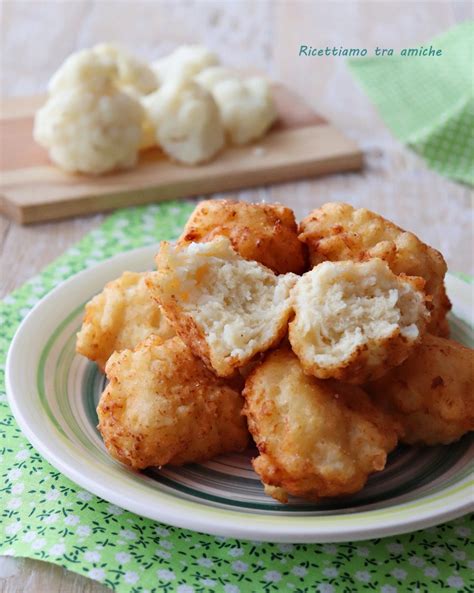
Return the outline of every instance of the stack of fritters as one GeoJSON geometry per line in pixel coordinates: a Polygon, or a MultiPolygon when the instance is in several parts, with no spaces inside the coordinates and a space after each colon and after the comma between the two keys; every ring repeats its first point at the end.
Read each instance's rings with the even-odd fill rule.
{"type": "Polygon", "coordinates": [[[110,381],[98,405],[99,427],[109,453],[133,468],[205,461],[217,455],[245,449],[252,437],[260,453],[252,462],[269,495],[285,503],[290,494],[312,500],[354,493],[362,488],[370,474],[384,469],[388,453],[400,442],[429,445],[452,443],[473,428],[473,351],[446,338],[449,329],[446,316],[450,306],[444,287],[446,265],[441,254],[375,213],[332,202],[311,213],[298,227],[291,209],[277,204],[255,204],[218,200],[199,203],[176,244],[162,243],[156,259],[157,271],[143,274],[126,273],[86,305],[86,315],[77,342],[77,350],[104,368],[110,381]]]}

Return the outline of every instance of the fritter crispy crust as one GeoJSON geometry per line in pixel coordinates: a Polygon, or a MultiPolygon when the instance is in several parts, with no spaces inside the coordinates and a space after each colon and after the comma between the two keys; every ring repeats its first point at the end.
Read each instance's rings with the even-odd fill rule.
{"type": "Polygon", "coordinates": [[[382,260],[374,258],[366,262],[323,262],[300,278],[291,293],[296,318],[289,324],[289,340],[305,371],[321,379],[332,378],[356,384],[360,384],[381,376],[389,369],[403,362],[411,353],[424,334],[429,316],[425,305],[424,280],[416,277],[396,276],[382,260]]]}
{"type": "Polygon", "coordinates": [[[218,237],[209,243],[175,246],[163,241],[156,259],[159,275],[147,283],[176,332],[191,349],[217,376],[228,377],[234,375],[237,369],[246,365],[261,353],[277,345],[286,334],[289,320],[292,314],[290,291],[297,279],[297,275],[289,274],[276,276],[272,271],[257,262],[245,260],[233,250],[227,237],[218,237]]]}
{"type": "Polygon", "coordinates": [[[406,443],[431,445],[440,444],[447,444],[457,440],[465,433],[474,429],[474,351],[450,340],[430,335],[426,335],[422,343],[411,357],[400,366],[391,370],[387,375],[372,383],[367,384],[366,388],[371,395],[374,403],[377,407],[386,411],[403,426],[404,434],[401,440],[406,443]]]}
{"type": "Polygon", "coordinates": [[[154,300],[146,284],[146,279],[155,276],[156,272],[140,273],[124,272],[119,278],[108,283],[100,294],[96,295],[85,307],[85,315],[81,329],[77,336],[76,348],[77,352],[96,362],[103,371],[108,359],[114,351],[133,348],[152,333],[166,339],[176,334],[168,323],[161,310],[154,300]]]}
{"type": "Polygon", "coordinates": [[[311,266],[316,265],[326,260],[335,261],[347,260],[364,261],[376,257],[384,259],[395,274],[404,274],[423,277],[426,282],[425,292],[432,297],[432,316],[428,331],[441,335],[448,335],[449,331],[446,315],[451,306],[446,294],[443,282],[447,267],[443,257],[438,251],[420,241],[414,234],[407,232],[381,216],[366,209],[356,209],[345,203],[328,203],[312,212],[299,224],[299,239],[307,245],[311,266]]]}
{"type": "Polygon", "coordinates": [[[107,364],[106,371],[110,382],[102,395],[98,406],[99,428],[109,453],[118,460],[134,468],[141,469],[151,466],[176,465],[192,462],[201,462],[223,453],[244,450],[248,442],[248,433],[245,421],[241,413],[243,401],[238,391],[209,372],[200,360],[196,358],[178,337],[163,341],[155,336],[151,336],[133,351],[127,350],[112,355],[107,364]]]}
{"type": "Polygon", "coordinates": [[[297,239],[297,226],[293,211],[289,208],[278,204],[250,203],[227,200],[207,200],[198,204],[189,219],[179,240],[180,245],[195,242],[208,242],[218,236],[228,236],[235,251],[248,260],[254,260],[263,264],[278,274],[290,272],[301,273],[306,269],[306,247],[297,239]]]}
{"type": "Polygon", "coordinates": [[[246,401],[243,411],[247,417],[250,431],[261,454],[253,462],[254,468],[266,486],[267,493],[285,503],[289,494],[313,500],[354,493],[363,487],[369,475],[384,468],[388,452],[396,446],[398,425],[392,419],[376,408],[361,388],[333,381],[322,381],[306,375],[295,355],[287,349],[273,351],[266,359],[248,378],[243,394],[246,401]]]}

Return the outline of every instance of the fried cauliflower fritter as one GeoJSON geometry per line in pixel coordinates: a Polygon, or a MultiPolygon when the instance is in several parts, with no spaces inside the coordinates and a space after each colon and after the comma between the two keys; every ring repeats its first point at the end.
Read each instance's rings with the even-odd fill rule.
{"type": "Polygon", "coordinates": [[[334,261],[348,260],[363,261],[376,257],[384,259],[395,274],[404,274],[423,277],[426,282],[425,288],[426,294],[432,296],[432,313],[429,328],[430,333],[447,336],[450,330],[445,316],[451,307],[444,285],[444,278],[447,268],[446,263],[441,253],[419,240],[414,234],[407,232],[381,216],[364,208],[358,209],[343,203],[328,203],[310,213],[299,225],[299,239],[308,246],[310,262],[313,266],[327,260],[334,261]]]}
{"type": "Polygon", "coordinates": [[[245,260],[233,250],[227,237],[218,237],[209,243],[175,246],[163,241],[156,259],[159,274],[149,281],[149,286],[176,332],[198,357],[220,377],[232,376],[236,369],[247,364],[259,354],[278,344],[285,335],[292,310],[290,299],[290,291],[297,278],[294,274],[276,276],[272,271],[257,262],[245,260]]]}
{"type": "Polygon", "coordinates": [[[136,469],[168,464],[177,465],[193,462],[202,462],[223,453],[244,450],[248,442],[248,433],[245,421],[241,413],[243,401],[241,395],[230,385],[214,376],[178,337],[164,341],[156,336],[152,336],[132,350],[126,350],[112,355],[107,364],[106,371],[110,382],[102,395],[98,406],[99,428],[109,453],[116,459],[136,469]]]}
{"type": "Polygon", "coordinates": [[[146,284],[146,278],[155,276],[156,272],[140,273],[124,272],[119,278],[108,283],[100,294],[96,295],[85,307],[85,315],[81,329],[77,335],[76,348],[77,352],[96,362],[103,371],[108,359],[114,351],[133,348],[140,342],[153,333],[165,339],[176,335],[154,300],[146,284]]]}
{"type": "Polygon", "coordinates": [[[323,262],[301,277],[291,292],[295,316],[289,327],[289,340],[305,371],[321,379],[333,378],[358,384],[380,377],[390,368],[402,363],[409,355],[424,333],[429,316],[425,305],[424,282],[422,278],[395,276],[384,261],[375,258],[365,262],[342,261],[338,262],[323,262]]]}
{"type": "Polygon", "coordinates": [[[474,429],[474,351],[453,341],[427,334],[423,341],[412,356],[400,366],[391,370],[387,375],[365,387],[371,395],[374,404],[388,413],[401,424],[404,430],[404,435],[401,439],[404,443],[430,445],[447,444],[457,440],[465,433],[474,429]]]}
{"type": "Polygon", "coordinates": [[[306,264],[305,247],[297,237],[297,226],[293,211],[289,208],[278,204],[250,203],[227,200],[207,200],[198,204],[191,215],[179,240],[180,244],[207,242],[218,236],[228,236],[234,250],[246,259],[260,262],[278,274],[283,274],[288,272],[303,273],[306,264]]]}
{"type": "Polygon", "coordinates": [[[372,404],[368,396],[361,388],[335,381],[322,381],[306,375],[295,355],[287,349],[273,351],[247,380],[243,394],[246,401],[244,408],[250,431],[261,454],[253,462],[254,468],[266,487],[266,492],[282,502],[286,502],[288,494],[313,500],[354,493],[363,487],[369,475],[384,468],[387,455],[397,444],[397,423],[372,404]]]}

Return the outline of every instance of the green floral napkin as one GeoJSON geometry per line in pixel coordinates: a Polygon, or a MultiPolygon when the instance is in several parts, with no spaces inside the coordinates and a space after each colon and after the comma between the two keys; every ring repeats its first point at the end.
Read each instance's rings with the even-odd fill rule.
{"type": "MultiPolygon", "coordinates": [[[[352,543],[316,545],[258,543],[205,535],[160,524],[125,511],[81,489],[47,463],[27,442],[14,421],[2,391],[0,406],[0,553],[8,555],[29,557],[56,563],[68,569],[97,580],[122,593],[207,593],[258,593],[262,592],[325,593],[372,591],[383,593],[450,591],[473,592],[474,560],[468,556],[468,546],[474,525],[473,518],[468,516],[441,526],[398,537],[352,543]]],[[[1,381],[0,390],[4,389],[3,378],[5,358],[9,344],[20,321],[37,301],[57,284],[71,275],[116,253],[177,235],[192,207],[189,203],[179,202],[118,211],[35,278],[6,298],[0,309],[0,335],[1,381]]]]}
{"type": "Polygon", "coordinates": [[[419,153],[431,168],[446,176],[473,185],[474,180],[474,21],[468,21],[422,45],[443,51],[441,56],[405,56],[397,55],[349,60],[350,68],[379,110],[381,115],[396,136],[419,153]]]}

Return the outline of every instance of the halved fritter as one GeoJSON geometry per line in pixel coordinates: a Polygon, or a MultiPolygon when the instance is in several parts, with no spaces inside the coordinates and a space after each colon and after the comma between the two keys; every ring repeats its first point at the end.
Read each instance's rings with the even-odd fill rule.
{"type": "Polygon", "coordinates": [[[403,274],[422,277],[426,281],[425,293],[432,298],[432,313],[428,332],[446,336],[450,333],[446,315],[451,307],[444,285],[444,279],[447,269],[446,263],[440,252],[427,245],[412,233],[407,232],[381,216],[364,208],[356,209],[350,205],[342,203],[327,203],[312,212],[299,224],[299,239],[308,246],[310,263],[314,266],[324,261],[341,261],[346,260],[365,261],[375,257],[385,260],[393,272],[398,275],[403,274]]]}
{"type": "Polygon", "coordinates": [[[323,262],[300,278],[291,293],[296,317],[290,324],[289,337],[292,348],[306,372],[322,379],[332,378],[360,384],[383,375],[388,369],[401,363],[406,359],[424,334],[429,315],[425,306],[424,279],[394,275],[383,260],[375,258],[365,262],[323,262]]]}
{"type": "Polygon", "coordinates": [[[159,273],[149,281],[149,286],[176,332],[191,349],[198,356],[218,375],[224,377],[233,375],[236,370],[250,362],[259,354],[278,344],[287,332],[288,321],[292,313],[290,290],[298,277],[293,274],[276,276],[272,271],[257,262],[245,260],[233,250],[227,237],[219,237],[208,243],[174,246],[164,241],[156,258],[159,273]]]}

